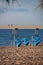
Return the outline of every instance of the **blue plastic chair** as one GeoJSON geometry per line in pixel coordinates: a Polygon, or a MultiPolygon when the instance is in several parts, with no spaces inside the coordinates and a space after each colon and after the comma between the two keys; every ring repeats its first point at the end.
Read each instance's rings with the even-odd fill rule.
{"type": "Polygon", "coordinates": [[[40,42],[40,38],[39,37],[35,37],[33,41],[33,45],[35,46],[39,44],[40,42]]]}
{"type": "Polygon", "coordinates": [[[22,38],[22,44],[24,45],[28,45],[29,43],[28,39],[26,38],[22,38]]]}
{"type": "Polygon", "coordinates": [[[21,41],[18,39],[16,39],[15,42],[15,46],[19,47],[21,45],[21,41]]]}

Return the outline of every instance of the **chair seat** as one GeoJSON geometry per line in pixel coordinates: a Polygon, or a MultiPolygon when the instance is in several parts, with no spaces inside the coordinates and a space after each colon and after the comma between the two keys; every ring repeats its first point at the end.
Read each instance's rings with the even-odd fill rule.
{"type": "Polygon", "coordinates": [[[40,38],[39,37],[35,37],[32,44],[35,46],[39,44],[40,42],[40,38]]]}
{"type": "Polygon", "coordinates": [[[21,45],[21,41],[18,39],[16,39],[15,42],[15,46],[19,47],[21,45]]]}
{"type": "Polygon", "coordinates": [[[28,45],[29,43],[28,39],[26,38],[22,38],[22,44],[24,45],[28,45]]]}

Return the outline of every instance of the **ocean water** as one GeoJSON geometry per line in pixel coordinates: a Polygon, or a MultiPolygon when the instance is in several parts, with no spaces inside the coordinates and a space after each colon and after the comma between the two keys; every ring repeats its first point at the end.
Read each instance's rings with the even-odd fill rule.
{"type": "MultiPolygon", "coordinates": [[[[12,42],[13,44],[14,39],[14,35],[12,31],[12,29],[0,29],[0,46],[10,46],[11,44],[12,42]]],[[[18,38],[21,40],[24,36],[25,37],[29,40],[31,40],[31,37],[35,34],[35,30],[33,29],[21,29],[17,30],[15,35],[15,39],[18,38]]],[[[41,42],[43,42],[43,29],[39,29],[39,31],[38,31],[41,42]]],[[[14,30],[14,32],[15,32],[15,31],[14,30]]]]}

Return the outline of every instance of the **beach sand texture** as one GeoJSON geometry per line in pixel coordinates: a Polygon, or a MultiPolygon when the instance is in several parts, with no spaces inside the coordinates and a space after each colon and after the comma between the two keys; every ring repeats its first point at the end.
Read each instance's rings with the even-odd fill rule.
{"type": "Polygon", "coordinates": [[[42,26],[34,25],[26,25],[28,26],[24,25],[20,26],[21,25],[11,25],[13,26],[9,25],[2,25],[1,24],[0,29],[13,29],[17,28],[22,29],[37,29],[35,28],[43,29],[43,24],[42,26]]]}
{"type": "Polygon", "coordinates": [[[0,65],[43,65],[43,43],[38,44],[40,45],[34,47],[29,45],[27,46],[22,46],[22,45],[19,47],[11,46],[1,47],[0,45],[0,65]]]}

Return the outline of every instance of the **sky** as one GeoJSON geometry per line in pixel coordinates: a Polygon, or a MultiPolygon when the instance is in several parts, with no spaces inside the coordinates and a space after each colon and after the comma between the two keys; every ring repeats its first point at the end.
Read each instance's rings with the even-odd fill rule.
{"type": "Polygon", "coordinates": [[[39,4],[39,0],[18,0],[19,4],[15,1],[12,6],[12,4],[9,5],[6,2],[4,2],[3,3],[1,2],[2,0],[0,0],[0,25],[8,25],[8,24],[14,24],[14,25],[43,25],[43,10],[40,7],[38,7],[38,4],[39,4]],[[21,5],[19,6],[19,4],[21,5]],[[37,8],[38,7],[38,8],[37,8]]]}

